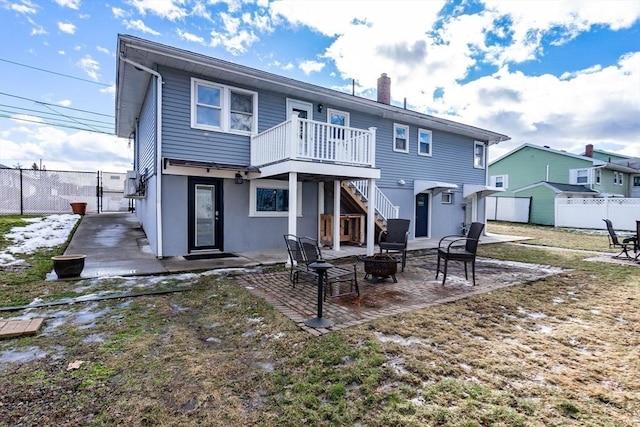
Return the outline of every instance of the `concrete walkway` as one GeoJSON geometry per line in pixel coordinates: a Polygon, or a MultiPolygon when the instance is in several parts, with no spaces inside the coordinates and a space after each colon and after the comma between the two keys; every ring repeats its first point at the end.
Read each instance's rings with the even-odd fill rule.
{"type": "MultiPolygon", "coordinates": [[[[88,214],[83,217],[64,254],[86,254],[86,258],[82,278],[117,276],[151,275],[230,268],[246,268],[282,264],[287,262],[287,252],[283,241],[282,249],[235,253],[236,257],[199,260],[187,260],[182,257],[166,257],[158,260],[152,252],[144,232],[134,214],[121,212],[117,213],[88,214]]],[[[333,260],[367,255],[365,247],[342,245],[340,252],[327,249],[321,250],[325,259],[333,260]]],[[[429,253],[438,246],[438,240],[426,239],[415,239],[408,242],[408,258],[429,253]]],[[[525,240],[520,237],[493,235],[488,235],[481,238],[481,244],[525,240]]],[[[55,279],[55,272],[50,278],[55,279]]]]}

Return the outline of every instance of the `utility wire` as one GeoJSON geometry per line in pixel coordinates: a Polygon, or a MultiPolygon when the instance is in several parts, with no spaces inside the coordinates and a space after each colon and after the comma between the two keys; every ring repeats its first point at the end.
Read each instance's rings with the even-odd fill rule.
{"type": "MultiPolygon", "coordinates": [[[[28,116],[23,118],[35,118],[44,120],[46,124],[54,125],[58,123],[78,123],[77,121],[73,120],[67,120],[57,117],[49,117],[33,114],[23,113],[28,116]]],[[[0,109],[0,113],[8,114],[10,118],[15,119],[19,119],[23,117],[15,117],[15,114],[21,114],[10,110],[0,109]]],[[[95,127],[105,129],[112,130],[114,126],[112,123],[106,123],[104,124],[96,124],[95,127]]],[[[53,113],[41,112],[43,114],[49,114],[53,115],[53,113]]],[[[87,126],[83,123],[80,123],[81,124],[87,126]]]]}
{"type": "MultiPolygon", "coordinates": [[[[38,113],[44,115],[54,115],[52,113],[45,111],[38,110],[20,107],[17,107],[5,104],[0,104],[0,107],[12,108],[12,109],[25,111],[38,113]]],[[[96,123],[100,123],[110,125],[115,124],[111,121],[106,121],[77,117],[73,117],[84,121],[96,123]]],[[[17,111],[7,110],[0,110],[0,111],[8,113],[21,114],[17,111]]],[[[46,117],[33,115],[40,118],[48,118],[46,117]]],[[[32,115],[34,114],[29,114],[32,115]]]]}
{"type": "Polygon", "coordinates": [[[4,115],[0,114],[0,118],[6,118],[21,121],[39,124],[42,125],[48,125],[50,126],[66,128],[91,132],[113,136],[116,134],[113,132],[107,132],[95,130],[89,130],[85,128],[76,127],[74,126],[70,126],[59,124],[44,123],[39,121],[16,117],[9,115],[4,115]]]}
{"type": "Polygon", "coordinates": [[[106,87],[110,87],[111,85],[82,78],[77,77],[56,72],[31,66],[24,64],[0,58],[0,61],[32,69],[44,72],[61,76],[77,80],[95,84],[106,87]]]}
{"type": "Polygon", "coordinates": [[[92,125],[87,124],[83,123],[78,120],[72,118],[57,111],[50,106],[48,105],[44,105],[44,107],[49,109],[55,113],[59,115],[68,119],[70,119],[80,125],[96,131],[100,131],[97,128],[92,125]]]}
{"type": "Polygon", "coordinates": [[[41,105],[49,105],[61,108],[63,108],[95,115],[103,116],[112,118],[115,116],[106,114],[93,112],[86,110],[69,107],[62,106],[55,104],[49,103],[28,98],[10,94],[4,92],[0,92],[0,95],[3,95],[20,99],[29,101],[34,102],[41,105]]]}

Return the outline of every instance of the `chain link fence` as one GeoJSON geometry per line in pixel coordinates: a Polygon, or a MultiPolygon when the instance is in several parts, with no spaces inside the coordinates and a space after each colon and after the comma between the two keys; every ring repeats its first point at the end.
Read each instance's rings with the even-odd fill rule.
{"type": "Polygon", "coordinates": [[[71,213],[70,202],[87,202],[87,212],[100,212],[125,211],[129,208],[128,199],[124,199],[124,185],[125,173],[57,171],[22,169],[4,169],[0,170],[0,214],[36,214],[71,213]]]}

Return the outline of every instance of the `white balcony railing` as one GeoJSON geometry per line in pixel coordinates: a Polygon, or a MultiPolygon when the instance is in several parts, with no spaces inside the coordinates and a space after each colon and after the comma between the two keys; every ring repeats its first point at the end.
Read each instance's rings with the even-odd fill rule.
{"type": "Polygon", "coordinates": [[[295,112],[290,119],[251,138],[251,164],[257,167],[285,160],[299,160],[334,163],[365,167],[373,167],[375,163],[375,132],[376,128],[362,129],[340,126],[299,118],[295,112]]]}
{"type": "MultiPolygon", "coordinates": [[[[376,197],[375,196],[376,203],[375,210],[383,220],[398,218],[399,216],[399,207],[394,205],[379,188],[375,185],[376,197]]],[[[357,181],[351,181],[351,183],[367,202],[368,202],[369,189],[368,180],[359,180],[357,181]]]]}

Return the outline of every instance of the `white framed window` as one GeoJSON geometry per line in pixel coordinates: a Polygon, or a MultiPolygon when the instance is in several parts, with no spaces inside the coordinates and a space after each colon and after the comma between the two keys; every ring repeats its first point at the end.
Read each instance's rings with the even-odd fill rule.
{"type": "Polygon", "coordinates": [[[572,169],[568,172],[570,173],[569,179],[570,184],[583,185],[587,184],[591,184],[590,173],[590,169],[572,169]]]}
{"type": "Polygon", "coordinates": [[[633,179],[633,186],[636,187],[640,187],[640,176],[634,176],[633,179]]]}
{"type": "MultiPolygon", "coordinates": [[[[289,190],[288,181],[261,179],[250,180],[250,217],[287,217],[289,209],[288,203],[289,197],[289,190]]],[[[302,182],[297,182],[297,197],[296,216],[302,216],[302,182]]]]}
{"type": "Polygon", "coordinates": [[[408,153],[409,151],[409,126],[394,123],[393,136],[394,134],[393,149],[394,151],[408,153]]]}
{"type": "Polygon", "coordinates": [[[474,159],[473,163],[475,168],[484,169],[485,165],[485,145],[483,142],[475,141],[474,144],[474,159]]]}
{"type": "Polygon", "coordinates": [[[613,183],[614,185],[618,185],[618,172],[614,172],[613,175],[613,183]]]}
{"type": "MultiPolygon", "coordinates": [[[[348,112],[332,109],[327,109],[327,122],[332,125],[344,127],[350,127],[350,115],[348,112]]],[[[334,140],[345,140],[345,130],[340,128],[332,127],[330,133],[330,138],[334,140]]]]}
{"type": "Polygon", "coordinates": [[[441,203],[444,204],[452,204],[453,202],[453,194],[448,192],[445,192],[441,193],[441,203]]]}
{"type": "Polygon", "coordinates": [[[430,130],[422,129],[418,129],[418,155],[427,156],[432,156],[432,133],[430,130]]]}
{"type": "Polygon", "coordinates": [[[595,184],[600,185],[601,183],[601,170],[599,169],[595,169],[595,184]]]}
{"type": "Polygon", "coordinates": [[[620,172],[618,176],[618,184],[621,186],[623,186],[623,176],[624,176],[622,172],[620,172]]]}
{"type": "Polygon", "coordinates": [[[253,134],[257,132],[257,92],[237,88],[206,81],[192,77],[191,82],[192,89],[191,102],[191,127],[201,129],[243,134],[253,134]]]}
{"type": "Polygon", "coordinates": [[[494,187],[507,189],[508,187],[508,175],[496,175],[490,177],[490,185],[494,186],[494,187]]]}

